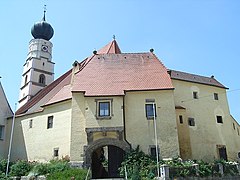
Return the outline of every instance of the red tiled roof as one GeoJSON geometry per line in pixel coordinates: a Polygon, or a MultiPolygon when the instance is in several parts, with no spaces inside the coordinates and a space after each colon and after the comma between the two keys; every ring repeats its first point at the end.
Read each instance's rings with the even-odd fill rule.
{"type": "Polygon", "coordinates": [[[112,41],[105,46],[99,50],[98,49],[97,54],[121,54],[121,51],[116,41],[117,40],[114,40],[112,41]]]}
{"type": "Polygon", "coordinates": [[[185,81],[196,83],[204,84],[207,85],[214,86],[222,88],[229,89],[223,85],[219,82],[212,76],[213,77],[208,77],[192,74],[178,71],[174,70],[169,70],[169,73],[172,79],[180,80],[185,81]]]}
{"type": "Polygon", "coordinates": [[[157,58],[153,53],[122,53],[116,41],[114,40],[106,45],[95,54],[78,64],[74,63],[74,74],[71,85],[72,69],[67,72],[52,83],[43,89],[38,93],[24,105],[16,111],[17,115],[39,111],[41,107],[69,99],[71,98],[71,91],[85,92],[85,96],[103,96],[124,95],[126,91],[151,90],[170,89],[174,88],[170,77],[165,66],[157,58]]]}
{"type": "Polygon", "coordinates": [[[78,91],[85,92],[85,96],[99,96],[124,95],[124,91],[141,90],[152,90],[169,89],[173,89],[173,86],[167,70],[161,62],[156,58],[154,54],[150,53],[138,53],[132,54],[101,54],[93,56],[92,58],[84,68],[75,75],[73,83],[72,91],[78,91]]]}
{"type": "MultiPolygon", "coordinates": [[[[25,104],[16,111],[16,115],[18,115],[26,113],[29,109],[35,105],[45,97],[49,95],[50,96],[49,98],[53,97],[51,96],[53,95],[61,89],[61,87],[67,85],[65,84],[69,84],[71,79],[71,75],[72,69],[71,69],[47,86],[40,91],[25,104]]],[[[50,99],[46,99],[41,105],[43,105],[47,101],[50,99]]],[[[40,106],[39,107],[40,109],[40,106]]]]}
{"type": "Polygon", "coordinates": [[[69,85],[71,84],[67,85],[61,88],[48,102],[44,104],[44,106],[47,105],[53,104],[57,102],[63,101],[69,99],[73,98],[72,97],[71,89],[71,85],[69,85]]]}

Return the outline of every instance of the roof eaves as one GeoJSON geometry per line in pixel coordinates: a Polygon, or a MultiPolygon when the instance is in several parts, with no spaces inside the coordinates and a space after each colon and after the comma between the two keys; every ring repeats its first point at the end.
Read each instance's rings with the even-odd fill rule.
{"type": "Polygon", "coordinates": [[[170,88],[166,88],[154,89],[138,89],[128,90],[124,90],[124,94],[127,92],[132,92],[137,91],[135,92],[144,91],[155,91],[168,90],[174,90],[175,88],[170,87],[172,88],[168,87],[170,88]]]}
{"type": "Polygon", "coordinates": [[[171,79],[182,81],[194,83],[199,84],[206,85],[210,86],[217,87],[225,89],[230,89],[224,86],[222,86],[218,85],[220,86],[213,84],[200,82],[194,81],[183,79],[171,77],[171,79]]]}

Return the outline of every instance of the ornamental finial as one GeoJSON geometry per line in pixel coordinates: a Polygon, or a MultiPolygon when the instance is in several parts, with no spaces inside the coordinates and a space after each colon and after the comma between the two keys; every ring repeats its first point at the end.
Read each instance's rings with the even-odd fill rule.
{"type": "Polygon", "coordinates": [[[45,4],[44,6],[43,9],[44,7],[44,12],[43,21],[46,21],[45,14],[47,9],[45,4]]]}

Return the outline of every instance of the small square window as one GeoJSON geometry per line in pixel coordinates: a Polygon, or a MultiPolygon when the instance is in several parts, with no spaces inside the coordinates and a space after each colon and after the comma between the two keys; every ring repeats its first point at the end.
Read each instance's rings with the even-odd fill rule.
{"type": "Polygon", "coordinates": [[[47,127],[47,129],[52,128],[53,128],[53,116],[48,116],[47,127]]]}
{"type": "Polygon", "coordinates": [[[59,148],[54,148],[53,155],[54,157],[58,157],[59,155],[59,148]]]}
{"type": "Polygon", "coordinates": [[[179,115],[179,120],[180,124],[183,124],[183,119],[182,115],[179,115]]]}
{"type": "Polygon", "coordinates": [[[216,116],[217,120],[217,123],[223,123],[223,121],[222,116],[216,116]]]}
{"type": "Polygon", "coordinates": [[[194,99],[198,99],[198,92],[193,92],[193,97],[194,99]]]}
{"type": "Polygon", "coordinates": [[[188,118],[188,122],[189,126],[195,126],[195,122],[194,118],[188,118]]]}
{"type": "Polygon", "coordinates": [[[1,125],[0,126],[0,140],[3,140],[4,138],[4,132],[5,126],[1,125]]]}
{"type": "Polygon", "coordinates": [[[32,128],[33,126],[33,122],[32,118],[29,122],[29,128],[32,128]]]}
{"type": "Polygon", "coordinates": [[[145,104],[145,108],[146,114],[147,119],[153,119],[155,114],[155,117],[157,117],[156,108],[156,104],[154,103],[150,104],[145,104]]]}
{"type": "Polygon", "coordinates": [[[214,100],[218,100],[219,98],[218,97],[218,93],[214,93],[214,100]]]}
{"type": "MultiPolygon", "coordinates": [[[[150,145],[149,148],[149,153],[151,157],[156,158],[156,154],[157,154],[156,150],[156,146],[154,145],[150,145]]],[[[159,154],[160,150],[159,152],[159,146],[157,150],[158,150],[158,158],[159,156],[160,152],[159,154]]]]}

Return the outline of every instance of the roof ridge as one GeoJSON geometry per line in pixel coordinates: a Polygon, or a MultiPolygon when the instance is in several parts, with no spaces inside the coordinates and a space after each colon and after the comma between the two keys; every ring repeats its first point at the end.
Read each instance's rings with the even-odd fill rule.
{"type": "Polygon", "coordinates": [[[216,79],[215,80],[214,76],[210,77],[196,74],[190,73],[185,72],[171,69],[168,69],[169,72],[170,70],[170,76],[172,79],[176,79],[185,81],[198,83],[208,85],[219,87],[227,89],[229,88],[226,87],[216,79]],[[171,72],[175,72],[178,76],[178,73],[180,73],[193,76],[193,79],[181,77],[174,76],[171,72]],[[195,77],[202,78],[206,79],[205,80],[206,81],[207,78],[209,80],[208,82],[201,81],[200,80],[195,78],[195,77]],[[211,81],[212,80],[214,81],[211,81]]]}
{"type": "MultiPolygon", "coordinates": [[[[183,71],[176,70],[172,69],[168,69],[168,70],[178,72],[184,73],[197,76],[208,78],[212,78],[207,76],[195,74],[194,73],[190,73],[183,71]]],[[[216,80],[215,77],[214,79],[216,80]]]]}
{"type": "Polygon", "coordinates": [[[126,53],[120,53],[123,54],[149,54],[151,52],[140,52],[134,53],[130,53],[124,52],[126,53]]]}
{"type": "Polygon", "coordinates": [[[116,40],[113,40],[101,48],[97,51],[99,55],[100,54],[121,54],[121,51],[116,40]]]}
{"type": "Polygon", "coordinates": [[[153,53],[151,53],[161,64],[168,72],[168,70],[167,68],[160,59],[153,53]]]}
{"type": "Polygon", "coordinates": [[[95,55],[95,54],[91,56],[84,59],[80,64],[83,62],[84,62],[82,66],[80,66],[79,71],[74,74],[77,74],[83,70],[89,63],[93,58],[95,55]]]}
{"type": "Polygon", "coordinates": [[[106,54],[109,54],[109,52],[113,45],[113,41],[111,41],[110,48],[109,46],[108,50],[106,54]]]}

